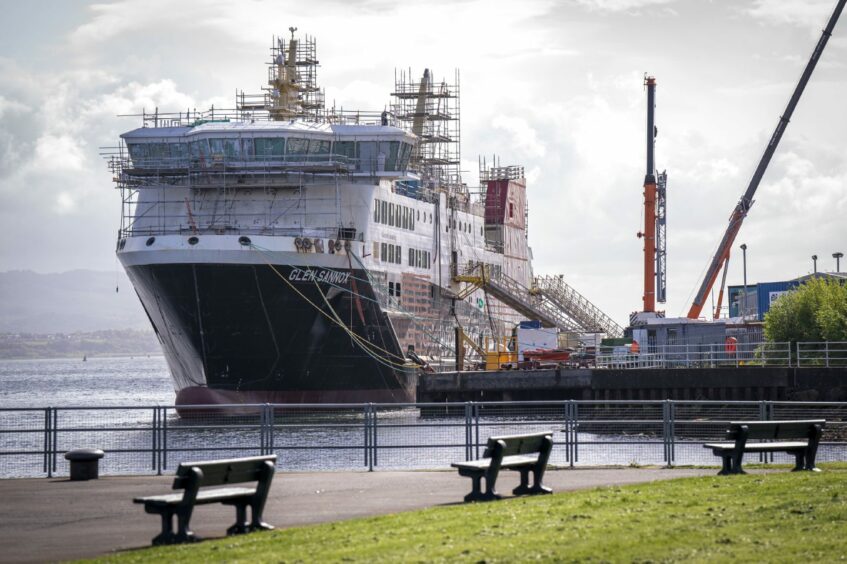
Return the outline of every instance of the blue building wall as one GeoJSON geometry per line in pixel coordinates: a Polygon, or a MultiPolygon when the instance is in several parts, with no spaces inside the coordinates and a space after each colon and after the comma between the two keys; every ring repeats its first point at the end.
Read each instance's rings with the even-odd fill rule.
{"type": "Polygon", "coordinates": [[[758,320],[764,320],[765,315],[774,301],[800,284],[799,280],[786,281],[762,283],[757,283],[758,320]]]}

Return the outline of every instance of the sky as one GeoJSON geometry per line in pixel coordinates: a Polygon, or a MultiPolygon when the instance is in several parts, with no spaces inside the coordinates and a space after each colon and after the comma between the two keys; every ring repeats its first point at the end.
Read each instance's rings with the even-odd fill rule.
{"type": "MultiPolygon", "coordinates": [[[[835,4],[835,0],[568,0],[387,2],[382,0],[206,1],[123,0],[108,2],[3,0],[5,26],[0,45],[0,271],[24,269],[50,273],[78,269],[113,270],[121,201],[100,152],[117,144],[119,134],[140,126],[140,120],[119,114],[232,106],[235,89],[258,92],[266,76],[265,63],[273,35],[286,35],[290,25],[316,38],[321,65],[317,76],[329,102],[348,109],[382,110],[389,101],[396,69],[433,69],[435,78],[461,76],[462,169],[466,183],[477,185],[478,155],[498,155],[501,164],[523,165],[528,173],[529,236],[536,274],[563,274],[568,283],[622,324],[642,305],[642,197],[645,162],[646,93],[642,82],[645,72],[657,77],[656,166],[668,174],[668,303],[657,305],[671,316],[685,315],[720,239],[835,4]]],[[[742,284],[741,242],[746,243],[748,282],[785,280],[812,272],[811,254],[819,255],[818,270],[835,270],[834,251],[847,252],[847,14],[832,36],[756,195],[756,201],[737,238],[729,269],[728,284],[742,284]]]]}

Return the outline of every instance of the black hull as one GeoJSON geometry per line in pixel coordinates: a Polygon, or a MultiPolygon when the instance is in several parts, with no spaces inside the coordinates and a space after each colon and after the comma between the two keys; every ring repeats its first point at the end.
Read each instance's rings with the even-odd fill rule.
{"type": "Polygon", "coordinates": [[[364,272],[305,267],[202,263],[140,265],[127,268],[164,348],[177,390],[177,405],[280,402],[297,403],[413,402],[417,371],[401,368],[403,353],[386,315],[382,311],[364,272]],[[351,336],[350,331],[371,344],[369,352],[351,336]]]}

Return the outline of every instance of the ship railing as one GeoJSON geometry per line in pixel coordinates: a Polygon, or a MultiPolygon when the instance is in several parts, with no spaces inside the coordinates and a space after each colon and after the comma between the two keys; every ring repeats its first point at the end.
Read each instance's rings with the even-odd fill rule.
{"type": "MultiPolygon", "coordinates": [[[[101,447],[107,454],[100,462],[100,475],[143,474],[170,474],[184,460],[276,454],[278,468],[286,471],[447,469],[452,461],[480,459],[489,436],[552,430],[554,443],[550,464],[571,467],[609,465],[716,465],[714,456],[701,445],[721,439],[729,421],[760,420],[827,419],[817,461],[847,461],[847,402],[631,400],[600,399],[520,402],[450,402],[395,404],[291,404],[75,406],[41,406],[21,408],[0,408],[0,478],[68,476],[68,467],[61,455],[80,447],[101,447]]],[[[794,458],[788,455],[761,455],[760,463],[790,464],[794,458]]]]}
{"type": "MultiPolygon", "coordinates": [[[[811,345],[803,358],[792,352],[791,343],[762,341],[745,343],[699,343],[643,346],[637,354],[622,351],[617,352],[611,347],[601,347],[595,358],[597,368],[623,369],[668,368],[778,367],[789,367],[810,366],[812,357],[822,359],[828,350],[833,351],[840,349],[847,353],[847,343],[835,343],[821,344],[812,350],[811,345]]],[[[847,364],[847,354],[840,360],[842,366],[847,364]]],[[[821,362],[820,366],[829,366],[821,362]]]]}
{"type": "MultiPolygon", "coordinates": [[[[194,127],[209,123],[281,121],[275,118],[273,112],[258,105],[254,107],[218,108],[212,107],[204,111],[189,109],[184,112],[161,112],[156,109],[152,112],[148,112],[144,108],[140,114],[122,114],[117,117],[128,117],[141,118],[142,127],[150,128],[194,127]]],[[[392,111],[346,110],[342,108],[326,108],[326,109],[309,112],[298,117],[296,121],[305,122],[350,125],[367,125],[371,126],[388,125],[405,130],[409,125],[404,121],[398,119],[392,111]]]]}
{"type": "Polygon", "coordinates": [[[183,215],[173,218],[182,220],[171,225],[153,225],[143,224],[137,225],[131,222],[120,230],[120,237],[183,235],[187,237],[207,235],[247,235],[276,237],[337,239],[343,242],[344,238],[339,236],[339,229],[335,227],[281,227],[269,225],[262,225],[240,224],[237,220],[230,224],[220,218],[215,222],[204,222],[202,216],[198,218],[195,224],[189,224],[183,215]]]}

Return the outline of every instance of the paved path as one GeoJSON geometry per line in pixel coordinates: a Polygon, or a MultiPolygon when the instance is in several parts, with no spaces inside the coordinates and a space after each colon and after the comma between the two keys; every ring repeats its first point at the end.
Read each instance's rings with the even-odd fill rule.
{"type": "MultiPolygon", "coordinates": [[[[170,488],[172,477],[141,476],[137,477],[111,477],[89,482],[71,482],[64,479],[36,479],[0,480],[0,562],[56,561],[95,556],[119,550],[147,546],[160,527],[159,517],[145,514],[142,507],[130,502],[134,496],[164,493],[170,488]]],[[[445,471],[397,472],[372,472],[277,473],[265,511],[265,520],[278,528],[391,513],[460,502],[470,488],[470,480],[445,471]]],[[[555,492],[610,485],[620,485],[715,473],[713,469],[592,469],[548,470],[545,481],[555,492]]],[[[192,520],[192,527],[200,537],[221,536],[234,519],[232,507],[211,505],[198,507],[192,520]]],[[[509,492],[518,482],[518,473],[505,472],[497,482],[500,493],[509,492]]]]}

